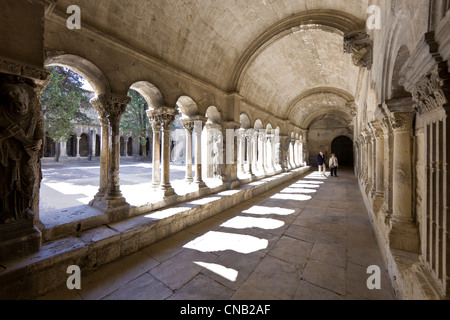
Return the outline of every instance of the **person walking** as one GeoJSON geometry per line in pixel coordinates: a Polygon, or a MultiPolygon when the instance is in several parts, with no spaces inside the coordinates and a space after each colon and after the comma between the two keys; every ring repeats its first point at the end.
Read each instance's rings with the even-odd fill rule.
{"type": "Polygon", "coordinates": [[[326,164],[325,157],[323,152],[320,152],[318,156],[317,157],[317,161],[319,169],[319,173],[322,173],[324,177],[325,175],[326,177],[326,164]]]}
{"type": "Polygon", "coordinates": [[[339,166],[338,161],[338,159],[334,153],[333,153],[329,161],[329,165],[331,173],[330,175],[336,177],[337,177],[337,170],[339,166]]]}

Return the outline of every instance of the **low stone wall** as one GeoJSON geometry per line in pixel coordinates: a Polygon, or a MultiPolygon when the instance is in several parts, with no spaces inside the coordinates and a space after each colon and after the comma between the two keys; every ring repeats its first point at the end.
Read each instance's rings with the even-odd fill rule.
{"type": "Polygon", "coordinates": [[[123,221],[111,223],[80,232],[76,235],[43,244],[40,252],[17,261],[8,262],[0,267],[0,299],[32,299],[45,294],[65,284],[68,278],[67,268],[72,265],[79,266],[84,276],[104,265],[134,253],[186,228],[196,224],[292,180],[299,178],[309,171],[311,167],[305,167],[243,185],[240,189],[223,191],[203,197],[193,201],[180,203],[158,211],[133,217],[123,221]]]}
{"type": "Polygon", "coordinates": [[[434,288],[432,277],[427,276],[428,272],[421,263],[420,259],[420,255],[396,249],[391,248],[389,242],[389,226],[385,224],[385,219],[382,208],[379,212],[374,212],[374,207],[377,208],[379,206],[374,205],[373,201],[368,195],[366,186],[360,181],[359,185],[369,216],[381,252],[397,299],[402,300],[441,300],[439,294],[434,288]]]}

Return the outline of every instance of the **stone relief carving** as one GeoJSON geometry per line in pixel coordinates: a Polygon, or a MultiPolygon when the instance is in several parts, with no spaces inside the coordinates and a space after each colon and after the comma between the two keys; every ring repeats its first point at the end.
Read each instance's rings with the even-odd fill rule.
{"type": "Polygon", "coordinates": [[[371,71],[373,60],[373,45],[369,35],[367,34],[365,30],[359,30],[351,32],[344,34],[344,52],[352,55],[352,60],[354,64],[359,67],[364,67],[371,71]]]}
{"type": "Polygon", "coordinates": [[[20,80],[16,77],[14,82],[11,77],[0,78],[0,198],[0,224],[8,223],[32,217],[37,209],[40,182],[42,178],[40,160],[42,153],[42,146],[44,135],[44,122],[39,100],[33,85],[20,80]]]}
{"type": "Polygon", "coordinates": [[[443,86],[444,81],[440,76],[438,68],[435,68],[432,73],[421,78],[414,88],[413,95],[413,99],[416,104],[414,106],[417,112],[422,115],[444,106],[448,103],[449,91],[450,89],[443,86]]]}

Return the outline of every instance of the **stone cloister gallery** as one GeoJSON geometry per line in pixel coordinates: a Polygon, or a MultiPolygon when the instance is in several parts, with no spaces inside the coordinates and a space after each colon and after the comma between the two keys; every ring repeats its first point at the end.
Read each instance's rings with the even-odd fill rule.
{"type": "Polygon", "coordinates": [[[86,274],[135,253],[179,232],[317,169],[316,155],[323,150],[328,158],[334,151],[355,177],[384,263],[397,299],[445,299],[449,297],[450,257],[449,177],[450,101],[450,0],[287,0],[237,1],[119,0],[99,1],[77,0],[0,0],[0,298],[34,299],[66,284],[68,266],[77,264],[86,274]],[[100,164],[98,191],[88,207],[97,214],[64,224],[50,226],[43,223],[39,213],[45,133],[40,96],[51,79],[47,66],[63,66],[83,76],[93,88],[94,94],[90,101],[98,116],[98,127],[91,132],[80,130],[70,144],[78,144],[74,156],[95,156],[100,164]],[[136,148],[136,140],[120,132],[120,121],[130,100],[126,93],[131,89],[141,93],[148,105],[147,113],[153,134],[144,153],[151,155],[152,179],[146,206],[131,206],[122,192],[119,178],[121,157],[131,156],[136,148]],[[171,181],[171,128],[177,118],[183,131],[185,181],[191,190],[184,195],[176,194],[171,181]],[[126,226],[121,229],[105,228],[114,223],[126,226]],[[214,187],[204,182],[209,178],[215,178],[214,187]]]}

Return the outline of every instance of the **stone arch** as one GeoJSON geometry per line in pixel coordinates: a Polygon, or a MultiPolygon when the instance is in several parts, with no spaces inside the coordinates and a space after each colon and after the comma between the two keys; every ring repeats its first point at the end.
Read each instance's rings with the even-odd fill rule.
{"type": "Polygon", "coordinates": [[[258,118],[255,122],[254,127],[255,130],[263,130],[264,128],[262,121],[259,119],[258,118]]]}
{"type": "Polygon", "coordinates": [[[151,83],[147,81],[137,81],[130,86],[130,89],[134,90],[143,96],[147,103],[150,109],[155,109],[159,108],[164,107],[164,99],[162,94],[160,90],[156,86],[151,83]]]}
{"type": "Polygon", "coordinates": [[[64,54],[62,55],[58,55],[50,56],[45,60],[44,65],[47,66],[58,66],[66,68],[71,70],[76,73],[80,75],[87,80],[92,87],[96,95],[106,94],[110,93],[110,85],[108,80],[104,73],[95,65],[91,62],[79,56],[70,54],[64,54]]]}
{"type": "Polygon", "coordinates": [[[228,92],[237,92],[239,86],[241,75],[245,73],[245,70],[260,53],[271,44],[287,34],[294,32],[303,28],[318,29],[336,33],[344,35],[345,33],[363,29],[365,26],[365,22],[354,16],[345,12],[336,10],[330,10],[318,9],[316,10],[310,10],[298,13],[279,21],[260,34],[247,48],[240,57],[231,77],[228,87],[228,92]]]}
{"type": "Polygon", "coordinates": [[[400,83],[401,76],[400,73],[403,67],[410,56],[410,51],[406,45],[402,45],[398,51],[395,63],[393,68],[392,75],[392,79],[390,93],[389,95],[390,99],[409,97],[411,97],[411,93],[407,92],[403,86],[400,83]]]}
{"type": "Polygon", "coordinates": [[[331,146],[331,152],[335,154],[338,159],[340,166],[347,166],[354,167],[354,146],[353,142],[351,138],[347,136],[338,136],[332,141],[331,146]]]}
{"type": "Polygon", "coordinates": [[[246,113],[242,113],[240,116],[240,120],[241,128],[243,129],[247,129],[251,128],[251,122],[247,114],[246,113]]]}
{"type": "Polygon", "coordinates": [[[208,123],[221,124],[222,122],[222,116],[219,110],[214,106],[210,106],[206,111],[205,115],[207,119],[208,123]]]}
{"type": "Polygon", "coordinates": [[[197,104],[193,99],[188,96],[181,96],[177,101],[177,106],[178,106],[183,117],[193,117],[198,115],[199,114],[199,110],[197,104]]]}

